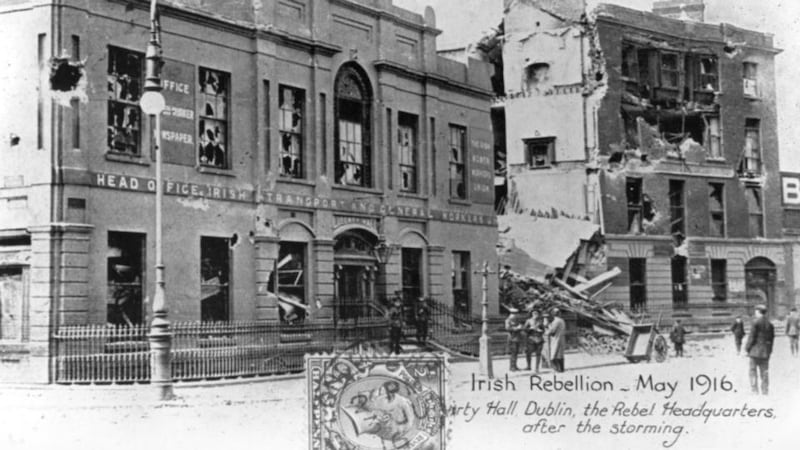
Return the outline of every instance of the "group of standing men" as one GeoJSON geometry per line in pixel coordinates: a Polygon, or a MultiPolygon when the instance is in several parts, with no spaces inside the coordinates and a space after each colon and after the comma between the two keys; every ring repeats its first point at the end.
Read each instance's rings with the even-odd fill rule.
{"type": "Polygon", "coordinates": [[[527,318],[517,309],[509,307],[509,315],[506,320],[505,325],[506,330],[509,334],[510,366],[510,371],[518,371],[517,360],[522,347],[524,351],[527,365],[526,370],[531,370],[532,357],[535,356],[535,373],[539,372],[543,349],[547,340],[549,351],[549,361],[552,368],[557,372],[564,372],[564,355],[566,326],[564,321],[561,317],[558,308],[553,308],[547,318],[537,309],[532,310],[527,318]]]}

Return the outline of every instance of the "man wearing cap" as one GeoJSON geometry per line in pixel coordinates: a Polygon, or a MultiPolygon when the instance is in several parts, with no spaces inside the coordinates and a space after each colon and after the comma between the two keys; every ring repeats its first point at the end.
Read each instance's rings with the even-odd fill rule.
{"type": "Polygon", "coordinates": [[[518,355],[524,336],[524,321],[519,315],[519,310],[515,308],[511,307],[508,308],[509,314],[505,322],[505,326],[506,330],[509,334],[508,340],[510,356],[510,371],[518,371],[517,362],[518,355]]]}
{"type": "Polygon", "coordinates": [[[560,310],[557,308],[552,308],[552,314],[553,318],[546,332],[550,339],[550,358],[553,369],[557,372],[564,372],[564,358],[565,336],[566,328],[564,320],[560,316],[560,310]]]}
{"type": "Polygon", "coordinates": [[[770,322],[766,316],[766,308],[763,304],[755,307],[755,320],[752,324],[745,349],[750,358],[749,371],[752,392],[758,394],[758,388],[759,374],[761,381],[761,395],[768,395],[769,379],[769,359],[771,355],[774,339],[774,327],[770,322]]]}
{"type": "Polygon", "coordinates": [[[398,354],[401,352],[400,340],[401,340],[403,324],[403,318],[402,301],[400,296],[397,291],[393,302],[393,306],[389,310],[388,316],[390,324],[390,352],[398,354]]]}

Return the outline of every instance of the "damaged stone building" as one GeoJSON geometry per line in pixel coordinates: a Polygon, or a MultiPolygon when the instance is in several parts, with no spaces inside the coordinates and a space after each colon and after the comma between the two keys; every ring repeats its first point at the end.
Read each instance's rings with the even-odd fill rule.
{"type": "MultiPolygon", "coordinates": [[[[420,297],[432,297],[462,313],[480,312],[481,278],[473,272],[485,263],[496,267],[490,66],[474,59],[463,65],[437,55],[435,14],[429,7],[422,16],[399,8],[389,0],[284,0],[273,2],[238,0],[164,0],[159,2],[164,59],[162,91],[167,105],[162,121],[166,303],[172,321],[269,321],[291,323],[357,319],[367,302],[378,302],[399,290],[409,307],[420,297]]],[[[22,0],[0,4],[0,20],[4,33],[0,134],[0,299],[2,303],[0,379],[48,380],[53,335],[63,326],[77,324],[149,324],[154,283],[155,167],[151,124],[138,107],[144,75],[144,50],[149,38],[148,0],[67,0],[48,2],[22,0]]],[[[497,280],[489,278],[490,301],[496,310],[497,280]]]]}
{"type": "Polygon", "coordinates": [[[721,323],[759,303],[767,304],[772,316],[782,316],[794,304],[791,247],[782,237],[774,58],[779,53],[770,34],[742,29],[733,25],[705,23],[703,0],[655,1],[652,13],[604,3],[589,11],[582,1],[506,0],[502,31],[503,94],[495,100],[493,118],[500,112],[503,120],[494,123],[504,128],[508,168],[508,195],[504,203],[505,214],[527,214],[534,221],[575,219],[597,224],[605,238],[603,270],[619,267],[621,273],[604,293],[605,300],[625,305],[633,312],[647,314],[655,320],[661,313],[668,324],[679,317],[692,324],[721,323]]]}

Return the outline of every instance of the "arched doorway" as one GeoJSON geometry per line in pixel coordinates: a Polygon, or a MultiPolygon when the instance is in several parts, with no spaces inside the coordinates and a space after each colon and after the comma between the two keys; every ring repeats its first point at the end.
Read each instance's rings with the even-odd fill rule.
{"type": "Polygon", "coordinates": [[[378,260],[373,253],[378,241],[377,236],[363,230],[353,229],[343,232],[335,237],[334,250],[334,289],[336,296],[336,313],[338,319],[356,319],[360,317],[373,315],[374,311],[372,304],[375,299],[375,284],[378,267],[378,260]]]}
{"type": "Polygon", "coordinates": [[[747,262],[745,266],[745,285],[747,301],[749,305],[764,304],[767,308],[767,314],[770,315],[774,310],[774,300],[776,277],[776,268],[774,263],[768,259],[763,257],[756,257],[747,262]]]}

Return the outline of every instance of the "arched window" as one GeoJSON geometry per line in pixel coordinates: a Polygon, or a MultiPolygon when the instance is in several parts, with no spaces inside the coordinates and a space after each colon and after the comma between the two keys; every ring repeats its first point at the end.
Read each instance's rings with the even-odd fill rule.
{"type": "Polygon", "coordinates": [[[335,140],[336,145],[335,156],[335,180],[337,184],[368,187],[372,186],[371,173],[371,105],[372,95],[368,79],[361,69],[354,64],[345,64],[338,72],[335,83],[335,115],[336,119],[335,140]]]}

